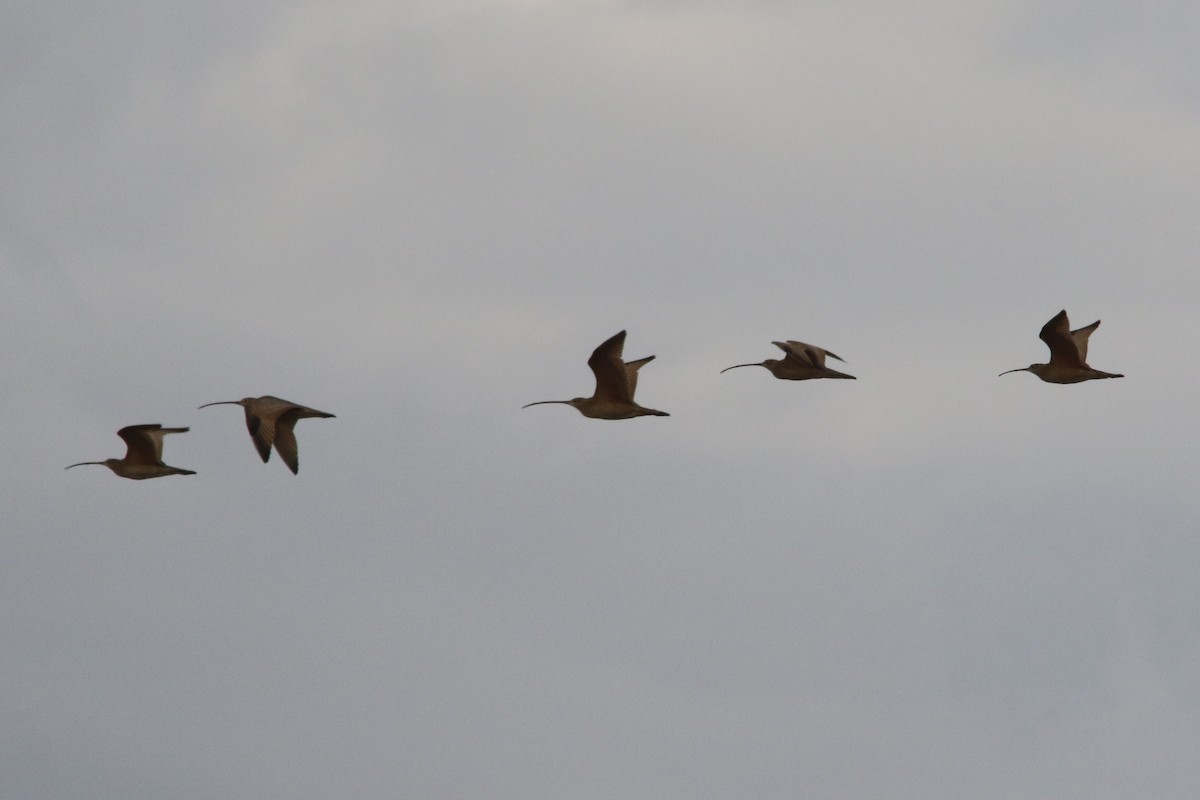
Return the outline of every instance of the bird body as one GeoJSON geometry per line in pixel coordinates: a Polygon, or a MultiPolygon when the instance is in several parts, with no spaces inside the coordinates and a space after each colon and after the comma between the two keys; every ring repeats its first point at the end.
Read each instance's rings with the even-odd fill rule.
{"type": "Polygon", "coordinates": [[[256,398],[244,398],[238,401],[220,401],[203,405],[199,408],[220,404],[233,404],[243,406],[246,422],[253,443],[264,464],[268,461],[273,447],[294,474],[298,474],[298,448],[294,433],[294,424],[301,418],[332,418],[336,415],[297,404],[270,395],[256,398]]]}
{"type": "Polygon", "coordinates": [[[533,405],[557,403],[571,405],[586,417],[611,420],[627,419],[644,415],[669,416],[669,413],[640,406],[633,400],[640,368],[655,358],[653,355],[629,362],[623,361],[623,346],[627,331],[622,330],[598,346],[587,362],[595,376],[596,384],[593,396],[561,401],[543,401],[527,404],[523,409],[533,405]]]}
{"type": "Polygon", "coordinates": [[[1038,335],[1049,348],[1051,355],[1048,363],[1035,363],[1027,367],[1004,371],[1001,375],[1019,371],[1030,371],[1043,381],[1060,384],[1071,384],[1095,379],[1122,378],[1122,374],[1109,373],[1092,368],[1086,362],[1089,337],[1101,325],[1099,320],[1083,328],[1070,330],[1067,312],[1062,310],[1045,324],[1038,335]]]}
{"type": "Polygon", "coordinates": [[[136,480],[140,480],[171,475],[194,475],[194,471],[165,465],[161,459],[163,438],[166,434],[187,432],[190,428],[164,428],[159,424],[143,424],[124,427],[118,431],[118,435],[126,442],[127,450],[125,457],[120,459],[110,458],[100,462],[81,462],[70,465],[66,469],[82,465],[101,465],[107,467],[120,477],[136,480]]]}
{"type": "Polygon", "coordinates": [[[774,341],[773,344],[785,352],[784,359],[767,359],[762,362],[757,362],[735,365],[721,371],[722,373],[735,368],[753,366],[762,366],[769,370],[777,379],[790,380],[805,380],[822,378],[843,379],[856,379],[856,377],[825,366],[826,356],[843,362],[839,356],[825,349],[793,340],[784,342],[774,341]]]}

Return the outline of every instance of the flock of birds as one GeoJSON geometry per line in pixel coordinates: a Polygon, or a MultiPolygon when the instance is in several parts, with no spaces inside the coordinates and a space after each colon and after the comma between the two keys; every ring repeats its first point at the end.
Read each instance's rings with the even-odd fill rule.
{"type": "MultiPolygon", "coordinates": [[[[670,416],[667,412],[641,406],[633,400],[640,368],[654,359],[653,355],[627,362],[622,359],[626,332],[622,330],[597,347],[587,362],[597,382],[592,396],[561,400],[538,401],[522,407],[555,403],[571,405],[586,417],[613,420],[647,416],[670,416]]],[[[298,474],[298,453],[294,427],[299,418],[333,418],[332,414],[270,396],[201,405],[235,404],[243,407],[251,439],[264,464],[268,461],[273,448],[294,474],[298,474]]],[[[1042,327],[1039,336],[1050,350],[1050,361],[1006,371],[999,375],[1028,370],[1045,382],[1067,384],[1103,378],[1120,378],[1124,375],[1095,370],[1086,363],[1089,336],[1101,325],[1099,320],[1083,328],[1071,330],[1066,311],[1062,310],[1042,327]]],[[[119,476],[137,480],[174,475],[190,475],[196,472],[167,465],[162,460],[163,439],[166,434],[187,432],[189,428],[163,428],[159,423],[125,426],[117,433],[128,445],[125,458],[73,464],[66,469],[82,465],[105,465],[119,476]]],[[[772,342],[784,352],[784,358],[735,365],[720,371],[751,366],[763,366],[779,380],[804,380],[821,378],[852,379],[856,377],[826,366],[826,358],[844,361],[832,351],[791,340],[772,342]]]]}

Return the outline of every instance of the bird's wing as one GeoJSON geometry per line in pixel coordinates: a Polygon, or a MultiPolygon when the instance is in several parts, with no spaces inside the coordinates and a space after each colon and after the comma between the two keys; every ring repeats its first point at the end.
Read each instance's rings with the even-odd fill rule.
{"type": "Polygon", "coordinates": [[[826,356],[841,361],[845,361],[840,356],[826,349],[794,340],[790,340],[784,343],[774,342],[790,357],[795,358],[808,365],[824,368],[826,356]]]}
{"type": "Polygon", "coordinates": [[[790,340],[785,342],[772,342],[785,353],[787,358],[805,367],[824,367],[824,351],[820,348],[797,341],[790,340]]]}
{"type": "Polygon", "coordinates": [[[804,351],[805,344],[791,341],[784,342],[774,341],[772,343],[783,351],[785,355],[785,359],[790,359],[799,363],[805,366],[811,367],[812,365],[804,351]]]}
{"type": "Polygon", "coordinates": [[[275,450],[293,473],[298,475],[298,447],[294,432],[294,426],[299,416],[296,410],[284,412],[276,421],[274,427],[275,438],[274,443],[275,450]]]}
{"type": "Polygon", "coordinates": [[[1069,330],[1069,323],[1066,310],[1062,310],[1054,317],[1044,325],[1040,332],[1039,337],[1048,347],[1051,353],[1050,364],[1078,368],[1083,366],[1083,360],[1076,343],[1069,330]]]}
{"type": "Polygon", "coordinates": [[[825,369],[825,352],[818,348],[814,348],[810,347],[804,351],[810,362],[814,364],[820,369],[825,369]]]}
{"type": "Polygon", "coordinates": [[[117,434],[127,443],[126,462],[130,464],[153,465],[161,462],[161,453],[162,443],[161,424],[144,424],[124,427],[117,434]]]}
{"type": "MultiPolygon", "coordinates": [[[[813,348],[815,349],[819,349],[825,357],[829,357],[844,363],[846,361],[836,354],[826,349],[820,348],[813,348]]],[[[822,363],[823,366],[823,360],[822,363]]]]}
{"type": "Polygon", "coordinates": [[[253,443],[263,462],[267,462],[270,456],[272,444],[275,438],[275,416],[265,419],[252,411],[250,407],[245,408],[246,425],[253,443]]]}
{"type": "Polygon", "coordinates": [[[625,363],[626,380],[630,399],[634,397],[636,390],[638,375],[638,370],[643,366],[656,357],[652,355],[634,361],[625,363]]]}
{"type": "Polygon", "coordinates": [[[190,428],[188,427],[178,427],[174,428],[161,428],[154,434],[157,444],[159,456],[161,460],[161,452],[164,436],[169,434],[189,432],[190,428]]]}
{"type": "Polygon", "coordinates": [[[1074,342],[1078,351],[1080,360],[1086,365],[1087,352],[1090,335],[1097,329],[1100,324],[1100,319],[1091,324],[1091,325],[1072,331],[1070,335],[1074,342]]]}
{"type": "Polygon", "coordinates": [[[626,331],[622,330],[596,348],[587,363],[595,375],[596,385],[594,395],[597,399],[621,402],[632,402],[632,392],[629,386],[629,378],[625,363],[622,357],[626,331]]]}
{"type": "Polygon", "coordinates": [[[252,402],[255,412],[261,416],[278,416],[290,410],[297,409],[306,409],[302,405],[273,396],[262,396],[253,400],[252,402]]]}

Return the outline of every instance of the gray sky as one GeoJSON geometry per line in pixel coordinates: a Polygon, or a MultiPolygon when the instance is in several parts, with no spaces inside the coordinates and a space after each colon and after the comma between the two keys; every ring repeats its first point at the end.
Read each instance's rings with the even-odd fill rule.
{"type": "Polygon", "coordinates": [[[143,4],[23,3],[0,10],[0,323],[7,473],[0,489],[0,796],[86,799],[507,798],[558,800],[1190,798],[1200,782],[1200,518],[1195,307],[1200,285],[1200,64],[1195,3],[969,2],[541,2],[534,0],[403,2],[143,4]],[[589,394],[591,348],[625,327],[627,358],[657,354],[640,378],[639,400],[672,416],[608,423],[533,401],[589,394]],[[298,424],[301,474],[258,461],[237,408],[199,404],[270,393],[338,414],[298,424]],[[1088,360],[1128,378],[1062,387],[999,371],[1046,360],[1037,330],[1062,307],[1078,327],[1102,317],[1088,360]],[[199,474],[137,483],[69,463],[123,455],[117,428],[150,421],[193,429],[166,441],[165,460],[199,474]],[[771,341],[791,337],[834,349],[860,380],[793,383],[726,366],[775,356],[771,341]]]}

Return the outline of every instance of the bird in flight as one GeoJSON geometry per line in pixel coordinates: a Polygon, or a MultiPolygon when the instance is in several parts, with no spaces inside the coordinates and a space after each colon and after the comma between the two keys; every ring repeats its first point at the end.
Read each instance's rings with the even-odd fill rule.
{"type": "Polygon", "coordinates": [[[721,371],[722,373],[735,368],[753,366],[762,366],[769,370],[777,379],[792,380],[805,380],[822,378],[845,379],[856,379],[855,376],[844,373],[826,366],[826,356],[844,362],[838,355],[822,348],[796,341],[789,340],[785,342],[774,341],[773,344],[781,349],[785,354],[784,359],[767,359],[763,361],[731,366],[721,371]]]}
{"type": "Polygon", "coordinates": [[[125,458],[112,458],[97,462],[81,462],[70,465],[66,469],[82,465],[101,465],[107,467],[120,477],[137,480],[161,477],[171,475],[195,475],[194,471],[166,465],[161,461],[162,455],[163,437],[168,434],[188,432],[189,428],[185,427],[173,428],[164,428],[159,424],[143,424],[124,427],[117,432],[127,445],[125,458]]]}
{"type": "Polygon", "coordinates": [[[571,405],[586,417],[613,420],[627,419],[644,415],[669,416],[667,412],[643,407],[633,400],[640,368],[656,357],[652,355],[630,362],[623,361],[623,347],[627,331],[622,330],[598,346],[587,361],[595,376],[596,385],[593,396],[559,401],[540,401],[522,406],[526,408],[534,405],[558,403],[571,405]]]}
{"type": "Polygon", "coordinates": [[[304,418],[333,418],[335,415],[271,396],[256,397],[234,401],[220,401],[203,405],[198,408],[221,404],[233,404],[243,406],[246,422],[253,443],[264,464],[268,461],[273,447],[293,474],[298,474],[298,453],[294,427],[298,420],[304,418]]]}
{"type": "Polygon", "coordinates": [[[1027,367],[1004,371],[1000,375],[1021,371],[1028,371],[1038,376],[1042,381],[1061,384],[1076,383],[1093,379],[1120,378],[1125,376],[1093,369],[1086,362],[1089,337],[1101,325],[1099,320],[1083,328],[1070,330],[1067,312],[1062,310],[1046,323],[1038,335],[1051,351],[1049,363],[1034,363],[1027,367]]]}

